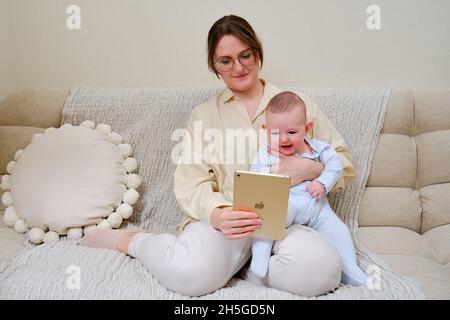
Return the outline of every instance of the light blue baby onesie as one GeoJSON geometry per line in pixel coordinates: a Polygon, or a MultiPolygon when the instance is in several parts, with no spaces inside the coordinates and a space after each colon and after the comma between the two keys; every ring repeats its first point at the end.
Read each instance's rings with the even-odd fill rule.
{"type": "MultiPolygon", "coordinates": [[[[366,285],[367,276],[357,265],[355,249],[351,234],[348,228],[332,210],[325,195],[319,202],[305,189],[312,181],[305,181],[300,184],[290,188],[288,210],[286,222],[286,227],[296,223],[308,226],[317,231],[333,245],[341,257],[342,261],[342,280],[343,284],[360,285],[366,285]]],[[[331,146],[323,142],[305,136],[305,140],[312,149],[312,153],[296,154],[297,156],[319,161],[325,166],[322,173],[316,180],[324,185],[327,194],[341,178],[343,174],[343,166],[340,157],[331,146]]],[[[260,277],[264,277],[267,273],[273,244],[273,240],[255,237],[253,241],[252,252],[251,270],[260,277]]],[[[251,166],[249,171],[270,173],[270,167],[281,162],[278,157],[268,154],[268,145],[264,144],[259,150],[255,160],[251,166]]]]}

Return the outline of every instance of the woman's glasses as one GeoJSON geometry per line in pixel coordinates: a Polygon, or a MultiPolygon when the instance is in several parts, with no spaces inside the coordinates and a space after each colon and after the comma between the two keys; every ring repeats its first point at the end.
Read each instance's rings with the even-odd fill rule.
{"type": "MultiPolygon", "coordinates": [[[[226,72],[232,69],[234,65],[236,59],[231,59],[233,58],[229,57],[224,56],[226,57],[221,57],[215,61],[216,68],[220,71],[222,72],[226,72]]],[[[252,49],[248,49],[240,54],[237,58],[237,59],[241,65],[245,66],[249,66],[255,64],[255,54],[253,50],[252,49]]]]}

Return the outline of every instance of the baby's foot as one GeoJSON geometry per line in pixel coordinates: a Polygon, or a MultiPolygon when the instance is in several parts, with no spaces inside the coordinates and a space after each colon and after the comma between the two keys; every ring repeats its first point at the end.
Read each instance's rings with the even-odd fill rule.
{"type": "Polygon", "coordinates": [[[104,229],[100,230],[97,230],[85,236],[81,240],[80,245],[89,247],[98,248],[102,248],[114,250],[127,254],[129,244],[133,236],[138,233],[147,231],[141,230],[112,229],[104,229]]]}

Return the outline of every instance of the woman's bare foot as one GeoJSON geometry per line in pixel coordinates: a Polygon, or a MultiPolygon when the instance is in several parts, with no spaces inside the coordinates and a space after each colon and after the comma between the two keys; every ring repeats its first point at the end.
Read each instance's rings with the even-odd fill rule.
{"type": "Polygon", "coordinates": [[[118,239],[116,243],[116,249],[121,252],[127,254],[128,252],[128,248],[132,238],[138,233],[144,231],[134,231],[136,232],[131,232],[122,234],[118,239]]]}
{"type": "Polygon", "coordinates": [[[106,229],[104,230],[97,230],[85,236],[81,240],[80,245],[85,246],[96,248],[102,248],[116,250],[126,254],[128,253],[128,247],[131,240],[135,234],[142,232],[148,232],[144,230],[128,230],[124,229],[120,230],[116,229],[106,229]]]}

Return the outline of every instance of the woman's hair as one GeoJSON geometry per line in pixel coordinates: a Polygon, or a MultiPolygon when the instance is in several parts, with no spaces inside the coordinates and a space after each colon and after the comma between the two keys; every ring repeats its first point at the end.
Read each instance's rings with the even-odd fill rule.
{"type": "Polygon", "coordinates": [[[207,42],[207,47],[208,69],[213,72],[219,77],[219,73],[215,66],[214,57],[216,47],[221,38],[226,35],[232,35],[249,45],[256,55],[256,61],[260,61],[262,68],[263,62],[263,51],[261,43],[251,25],[244,19],[238,16],[232,15],[228,15],[221,18],[215,22],[209,31],[207,42]]]}
{"type": "Polygon", "coordinates": [[[300,107],[301,112],[304,113],[306,119],[306,106],[304,101],[296,94],[292,92],[288,91],[284,91],[272,97],[267,106],[266,110],[266,114],[270,112],[273,113],[281,113],[288,112],[297,107],[300,107]]]}

